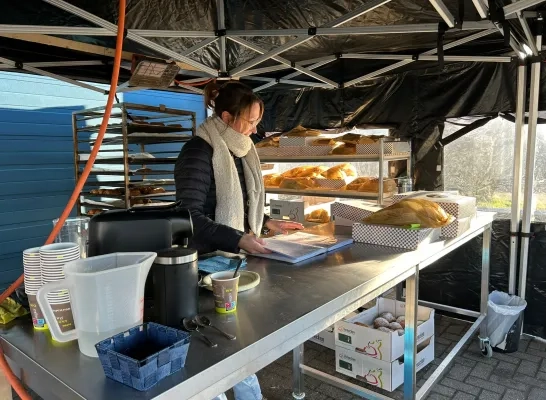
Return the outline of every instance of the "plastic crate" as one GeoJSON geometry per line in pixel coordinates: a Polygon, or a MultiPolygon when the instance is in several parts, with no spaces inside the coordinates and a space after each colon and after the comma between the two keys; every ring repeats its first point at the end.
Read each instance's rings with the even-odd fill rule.
{"type": "Polygon", "coordinates": [[[95,346],[106,376],[140,391],[147,391],[162,379],[178,371],[184,367],[190,343],[190,334],[179,330],[154,323],[145,323],[97,343],[95,346]]]}

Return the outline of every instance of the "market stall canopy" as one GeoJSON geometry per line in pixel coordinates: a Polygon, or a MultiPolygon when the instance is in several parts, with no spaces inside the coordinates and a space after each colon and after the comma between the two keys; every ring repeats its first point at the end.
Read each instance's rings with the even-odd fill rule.
{"type": "MultiPolygon", "coordinates": [[[[176,61],[180,69],[176,86],[201,93],[199,84],[211,78],[238,78],[260,91],[266,102],[269,118],[264,124],[266,130],[288,129],[304,121],[307,126],[324,127],[371,122],[380,123],[406,121],[408,115],[427,110],[426,116],[454,117],[514,110],[515,65],[522,57],[541,54],[534,44],[534,22],[540,18],[540,0],[488,0],[326,0],[241,1],[237,0],[144,0],[129,2],[127,9],[127,35],[124,45],[125,70],[122,79],[129,80],[132,63],[142,55],[176,61]],[[328,90],[291,91],[288,97],[283,97],[288,90],[303,88],[328,90]],[[306,120],[297,117],[305,109],[306,120]]],[[[37,68],[72,79],[105,82],[110,77],[117,18],[117,2],[101,0],[28,0],[12,3],[0,16],[0,68],[38,73],[37,68]]]]}

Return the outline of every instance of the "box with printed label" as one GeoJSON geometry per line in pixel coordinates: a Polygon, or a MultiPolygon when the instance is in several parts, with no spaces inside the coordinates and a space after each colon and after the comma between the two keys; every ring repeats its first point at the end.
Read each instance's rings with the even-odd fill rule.
{"type": "MultiPolygon", "coordinates": [[[[343,374],[362,381],[370,385],[389,391],[393,391],[404,383],[404,361],[402,357],[392,362],[382,361],[369,357],[365,356],[354,351],[337,346],[336,349],[336,371],[343,374]]],[[[416,366],[416,373],[434,360],[434,335],[422,343],[417,347],[416,366]]]]}
{"type": "MultiPolygon", "coordinates": [[[[331,325],[331,326],[309,339],[309,341],[313,342],[333,350],[335,350],[335,335],[334,333],[335,325],[331,325]]],[[[343,319],[348,319],[358,314],[359,313],[353,312],[343,319]]]]}
{"type": "MultiPolygon", "coordinates": [[[[331,206],[331,214],[336,221],[341,221],[346,220],[356,222],[361,222],[365,218],[382,208],[368,202],[357,200],[348,200],[346,201],[336,201],[331,206]]],[[[335,224],[342,225],[337,222],[335,224]]]]}
{"type": "Polygon", "coordinates": [[[409,228],[385,225],[376,225],[360,223],[353,224],[352,237],[355,242],[360,243],[374,244],[384,246],[402,248],[410,250],[416,250],[420,247],[438,240],[441,232],[440,228],[409,228]]]}
{"type": "Polygon", "coordinates": [[[274,219],[283,220],[287,220],[304,223],[305,221],[305,209],[306,205],[303,201],[295,200],[284,200],[270,199],[270,217],[274,219]]]}
{"type": "Polygon", "coordinates": [[[441,238],[455,238],[461,235],[470,229],[473,218],[464,218],[456,220],[450,224],[441,228],[441,238]]]}
{"type": "MultiPolygon", "coordinates": [[[[381,313],[388,312],[395,317],[405,316],[405,303],[400,301],[380,297],[377,300],[376,305],[352,318],[336,323],[335,335],[335,342],[336,346],[342,347],[356,352],[366,356],[389,362],[396,360],[403,355],[404,349],[404,335],[399,334],[397,331],[391,332],[385,332],[373,328],[374,321],[381,313]]],[[[434,310],[423,306],[419,306],[417,312],[418,324],[416,336],[418,345],[419,344],[434,335],[434,310]]]]}

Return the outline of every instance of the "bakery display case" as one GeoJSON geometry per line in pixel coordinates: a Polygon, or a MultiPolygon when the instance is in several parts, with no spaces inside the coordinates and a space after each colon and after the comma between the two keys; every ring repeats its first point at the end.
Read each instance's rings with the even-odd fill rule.
{"type": "MultiPolygon", "coordinates": [[[[175,194],[173,170],[181,145],[195,135],[196,125],[196,114],[191,111],[170,108],[163,106],[151,106],[129,103],[119,103],[114,106],[104,139],[90,175],[78,200],[78,214],[91,216],[108,209],[126,209],[130,207],[164,205],[174,202],[175,194]]],[[[74,165],[76,180],[79,179],[95,143],[104,111],[104,107],[75,111],[73,115],[74,165]]]]}
{"type": "Polygon", "coordinates": [[[360,129],[356,132],[342,133],[316,131],[299,126],[282,135],[268,138],[258,144],[257,149],[262,163],[275,164],[305,164],[281,173],[265,174],[264,179],[267,194],[372,200],[381,205],[399,191],[397,182],[391,175],[390,162],[399,161],[407,161],[407,175],[411,177],[411,142],[398,140],[388,136],[388,129],[360,129]],[[361,174],[356,166],[362,163],[376,163],[378,172],[375,176],[361,174]],[[324,164],[332,165],[327,168],[324,164]]]}

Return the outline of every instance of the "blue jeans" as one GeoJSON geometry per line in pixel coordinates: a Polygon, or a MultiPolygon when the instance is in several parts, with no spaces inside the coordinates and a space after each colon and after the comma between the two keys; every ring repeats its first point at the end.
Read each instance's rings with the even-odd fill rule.
{"type": "MultiPolygon", "coordinates": [[[[253,374],[237,384],[233,387],[235,398],[235,400],[262,400],[262,396],[260,387],[259,382],[257,376],[253,374]]],[[[226,395],[222,394],[212,400],[227,400],[226,395]]]]}

